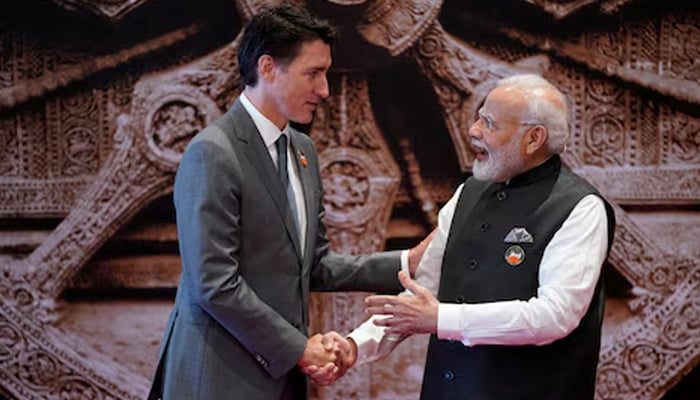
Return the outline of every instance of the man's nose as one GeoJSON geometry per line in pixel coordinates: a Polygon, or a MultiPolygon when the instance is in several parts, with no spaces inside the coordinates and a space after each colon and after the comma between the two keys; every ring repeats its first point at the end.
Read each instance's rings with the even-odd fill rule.
{"type": "Polygon", "coordinates": [[[316,90],[316,94],[320,97],[326,99],[329,95],[329,87],[328,82],[326,77],[324,76],[320,81],[317,86],[316,90]]]}
{"type": "Polygon", "coordinates": [[[468,136],[474,138],[480,139],[482,136],[482,128],[481,120],[477,120],[469,127],[468,132],[468,136]]]}

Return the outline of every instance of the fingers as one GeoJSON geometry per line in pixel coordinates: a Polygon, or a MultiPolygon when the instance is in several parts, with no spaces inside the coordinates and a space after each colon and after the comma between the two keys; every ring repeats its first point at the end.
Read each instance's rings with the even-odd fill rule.
{"type": "Polygon", "coordinates": [[[335,364],[343,369],[347,369],[353,366],[355,362],[357,349],[353,339],[343,337],[334,330],[324,334],[324,340],[328,341],[332,341],[334,345],[333,350],[338,358],[335,364]]]}
{"type": "Polygon", "coordinates": [[[382,326],[387,328],[386,332],[390,334],[397,333],[405,334],[426,333],[436,333],[438,316],[439,303],[431,293],[411,279],[402,271],[398,277],[406,288],[414,289],[416,294],[412,296],[371,296],[366,299],[366,310],[369,314],[382,316],[385,318],[374,318],[374,325],[382,326]]]}
{"type": "Polygon", "coordinates": [[[372,322],[377,326],[392,327],[398,327],[404,324],[405,322],[405,318],[401,317],[392,317],[390,318],[384,318],[376,319],[372,322]]]}
{"type": "Polygon", "coordinates": [[[332,383],[339,378],[340,373],[340,369],[333,363],[328,363],[320,367],[316,366],[316,368],[313,372],[307,373],[312,381],[317,385],[323,386],[328,385],[332,383]]]}
{"type": "Polygon", "coordinates": [[[355,363],[354,362],[356,350],[351,341],[343,337],[335,331],[330,331],[323,335],[323,342],[325,350],[334,352],[338,358],[337,362],[350,366],[355,363]]]}
{"type": "Polygon", "coordinates": [[[367,306],[365,310],[366,313],[372,315],[391,316],[395,316],[402,313],[398,307],[387,307],[385,304],[380,306],[367,306]]]}
{"type": "Polygon", "coordinates": [[[301,369],[304,374],[311,375],[317,372],[320,368],[319,366],[315,365],[309,365],[307,366],[301,368],[301,369]]]}
{"type": "Polygon", "coordinates": [[[344,340],[336,331],[330,331],[323,335],[322,336],[322,343],[325,350],[331,352],[337,352],[341,350],[339,347],[343,345],[344,340]]]}
{"type": "Polygon", "coordinates": [[[297,363],[300,367],[305,368],[311,365],[324,365],[329,362],[334,363],[336,362],[337,358],[336,352],[325,350],[323,343],[323,338],[321,334],[316,334],[308,339],[303,354],[297,363]]]}
{"type": "Polygon", "coordinates": [[[386,308],[386,312],[390,314],[390,307],[392,306],[400,305],[402,303],[403,299],[397,296],[387,295],[374,295],[368,296],[365,300],[365,305],[368,307],[379,307],[386,308]],[[388,305],[389,307],[384,307],[388,305]]]}
{"type": "Polygon", "coordinates": [[[369,314],[378,315],[393,315],[401,313],[405,311],[405,306],[412,304],[417,299],[421,301],[425,298],[431,298],[432,294],[428,290],[417,283],[405,272],[402,271],[397,275],[401,283],[407,290],[412,291],[415,296],[402,296],[378,295],[368,296],[365,300],[366,310],[369,314]]]}
{"type": "Polygon", "coordinates": [[[322,335],[315,335],[309,338],[309,343],[313,343],[322,346],[324,355],[332,354],[332,357],[328,361],[318,362],[312,365],[306,364],[300,369],[317,385],[329,385],[344,375],[350,367],[354,365],[356,357],[356,349],[352,341],[343,337],[334,330],[322,335]]]}
{"type": "Polygon", "coordinates": [[[422,332],[416,329],[414,319],[410,317],[398,316],[394,316],[389,318],[379,318],[374,320],[373,323],[378,326],[381,326],[385,328],[385,334],[390,335],[398,334],[400,336],[409,335],[422,332]]]}
{"type": "Polygon", "coordinates": [[[334,339],[337,346],[337,351],[342,354],[346,354],[354,352],[351,344],[349,340],[340,336],[340,335],[335,332],[329,332],[333,334],[334,334],[334,339]]]}
{"type": "MultiPolygon", "coordinates": [[[[333,355],[333,358],[337,350],[337,346],[332,337],[328,338],[324,335],[317,333],[308,339],[308,342],[316,346],[317,352],[321,353],[321,354],[325,353],[328,355],[333,355]]],[[[335,361],[334,357],[331,361],[335,361]]]]}
{"type": "Polygon", "coordinates": [[[414,296],[405,296],[401,297],[397,296],[379,295],[373,295],[375,296],[370,296],[365,299],[366,311],[368,314],[375,315],[383,315],[392,316],[405,313],[414,299],[414,296]]]}
{"type": "Polygon", "coordinates": [[[343,351],[343,347],[347,347],[345,342],[346,341],[341,335],[334,331],[329,331],[323,335],[322,340],[324,347],[327,351],[343,351]]]}
{"type": "Polygon", "coordinates": [[[391,317],[393,318],[378,319],[374,320],[374,324],[378,326],[383,326],[385,329],[385,334],[390,335],[392,334],[407,335],[413,334],[414,332],[410,323],[403,318],[399,317],[391,317]]]}

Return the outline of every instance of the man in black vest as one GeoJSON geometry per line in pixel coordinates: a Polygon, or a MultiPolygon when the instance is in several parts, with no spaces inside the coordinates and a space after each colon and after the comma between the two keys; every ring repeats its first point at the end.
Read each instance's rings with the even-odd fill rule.
{"type": "Polygon", "coordinates": [[[431,333],[421,399],[498,400],[521,399],[552,400],[593,399],[604,306],[601,269],[613,239],[614,215],[609,205],[591,186],[562,165],[559,155],[563,150],[569,134],[569,121],[565,95],[544,79],[535,75],[521,75],[503,79],[489,94],[468,134],[476,154],[471,177],[456,192],[440,212],[438,226],[423,255],[413,280],[403,271],[398,275],[407,291],[398,296],[370,296],[366,301],[368,312],[375,315],[349,335],[349,342],[340,345],[346,350],[345,366],[373,361],[387,354],[406,336],[416,333],[431,333]]]}

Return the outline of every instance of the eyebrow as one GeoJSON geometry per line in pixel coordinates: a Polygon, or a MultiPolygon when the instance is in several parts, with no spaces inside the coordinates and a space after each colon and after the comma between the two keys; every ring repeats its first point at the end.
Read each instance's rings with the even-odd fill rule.
{"type": "Polygon", "coordinates": [[[305,72],[319,72],[326,71],[329,69],[324,66],[312,66],[305,69],[305,72]]]}
{"type": "Polygon", "coordinates": [[[492,115],[485,113],[482,108],[477,111],[477,115],[478,117],[483,119],[487,119],[492,122],[493,122],[493,118],[492,115]]]}

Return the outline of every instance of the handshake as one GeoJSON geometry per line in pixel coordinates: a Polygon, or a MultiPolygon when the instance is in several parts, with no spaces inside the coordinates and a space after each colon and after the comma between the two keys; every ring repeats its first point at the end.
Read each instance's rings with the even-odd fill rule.
{"type": "MultiPolygon", "coordinates": [[[[391,336],[386,340],[395,341],[393,338],[419,333],[437,333],[437,324],[438,302],[434,295],[427,289],[414,281],[410,276],[415,276],[419,262],[428,245],[436,234],[436,228],[417,246],[409,250],[408,258],[409,272],[403,271],[398,274],[399,281],[411,296],[396,296],[376,295],[368,297],[365,301],[366,311],[372,315],[381,315],[389,318],[379,319],[372,322],[376,325],[386,327],[386,333],[391,336]]],[[[343,337],[334,331],[323,334],[316,334],[308,339],[303,354],[296,364],[316,385],[329,385],[344,375],[355,363],[357,359],[357,345],[352,339],[343,337]]]]}
{"type": "Polygon", "coordinates": [[[301,370],[316,384],[322,386],[329,385],[344,375],[350,367],[354,366],[357,355],[357,349],[356,345],[352,339],[345,338],[333,331],[323,334],[316,334],[308,339],[303,353],[297,364],[301,370]]]}

